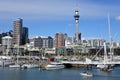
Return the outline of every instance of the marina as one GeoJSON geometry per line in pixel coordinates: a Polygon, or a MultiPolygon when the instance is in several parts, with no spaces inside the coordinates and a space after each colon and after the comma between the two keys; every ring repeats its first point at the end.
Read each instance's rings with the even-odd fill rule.
{"type": "Polygon", "coordinates": [[[120,1],[116,1],[116,0],[112,2],[107,0],[107,1],[102,0],[98,1],[94,1],[92,0],[88,1],[82,0],[67,0],[63,1],[59,0],[58,1],[54,0],[50,1],[51,0],[38,0],[34,1],[30,0],[31,1],[25,0],[16,1],[8,0],[0,1],[1,7],[0,37],[0,80],[120,80],[120,42],[119,38],[120,33],[119,29],[120,13],[119,9],[120,5],[119,6],[120,1]],[[18,18],[14,21],[13,18],[18,18]],[[72,22],[74,17],[74,23],[72,22]],[[11,20],[14,22],[11,24],[11,20]],[[72,13],[74,10],[74,14],[72,13]],[[12,29],[10,27],[14,27],[12,29]]]}
{"type": "Polygon", "coordinates": [[[1,78],[3,80],[35,80],[33,79],[40,80],[119,80],[120,78],[120,74],[119,76],[120,71],[120,67],[115,67],[114,70],[110,71],[112,72],[108,72],[100,71],[100,70],[95,68],[88,71],[92,72],[93,76],[91,77],[82,76],[79,74],[87,70],[85,69],[87,68],[66,68],[58,70],[43,70],[38,68],[30,69],[25,69],[11,68],[5,67],[7,68],[0,68],[0,72],[1,78]]]}

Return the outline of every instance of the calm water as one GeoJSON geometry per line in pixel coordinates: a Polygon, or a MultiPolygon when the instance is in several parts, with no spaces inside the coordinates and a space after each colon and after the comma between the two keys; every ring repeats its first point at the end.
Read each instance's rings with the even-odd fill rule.
{"type": "Polygon", "coordinates": [[[87,77],[80,76],[80,72],[86,71],[86,69],[84,68],[75,68],[65,69],[50,71],[45,70],[33,69],[26,69],[22,70],[18,69],[2,68],[0,68],[0,80],[120,80],[120,67],[117,67],[112,70],[114,71],[108,72],[103,72],[97,69],[93,69],[89,71],[92,71],[94,74],[94,76],[92,77],[87,78],[87,77]]]}

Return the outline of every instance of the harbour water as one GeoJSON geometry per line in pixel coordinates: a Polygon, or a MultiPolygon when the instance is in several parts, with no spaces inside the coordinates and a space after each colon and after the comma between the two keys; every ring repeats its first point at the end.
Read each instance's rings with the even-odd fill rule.
{"type": "Polygon", "coordinates": [[[0,68],[0,80],[120,80],[120,67],[115,67],[112,71],[108,72],[101,71],[98,69],[92,69],[88,71],[90,71],[95,75],[92,77],[84,77],[80,75],[80,72],[83,72],[87,70],[84,68],[68,68],[67,70],[67,68],[59,70],[51,70],[53,71],[47,70],[42,70],[38,68],[34,69],[21,69],[9,68],[5,67],[7,68],[0,68]]]}

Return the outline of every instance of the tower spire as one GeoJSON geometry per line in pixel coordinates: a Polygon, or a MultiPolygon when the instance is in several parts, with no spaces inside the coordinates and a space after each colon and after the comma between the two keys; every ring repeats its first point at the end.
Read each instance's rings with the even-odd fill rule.
{"type": "Polygon", "coordinates": [[[76,0],[76,10],[78,10],[78,0],[76,0]]]}

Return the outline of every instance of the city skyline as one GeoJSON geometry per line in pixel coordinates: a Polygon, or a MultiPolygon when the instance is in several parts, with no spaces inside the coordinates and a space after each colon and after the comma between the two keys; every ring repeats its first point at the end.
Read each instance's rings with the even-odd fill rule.
{"type": "MultiPolygon", "coordinates": [[[[70,36],[75,36],[75,24],[74,15],[76,7],[76,0],[52,0],[51,1],[47,0],[38,0],[34,1],[30,0],[22,0],[18,1],[14,0],[3,0],[5,1],[0,0],[0,14],[1,12],[0,19],[0,32],[3,32],[8,31],[13,29],[13,21],[19,18],[23,19],[23,27],[28,27],[29,29],[29,36],[35,36],[39,35],[46,36],[50,36],[54,37],[54,35],[58,32],[67,33],[69,37],[70,36]]],[[[108,12],[110,15],[110,17],[111,33],[114,41],[120,41],[120,31],[119,33],[120,25],[120,9],[119,11],[120,4],[119,6],[120,1],[118,0],[113,0],[115,1],[109,0],[102,0],[98,1],[90,0],[78,0],[78,8],[80,17],[79,22],[79,33],[80,31],[82,33],[81,37],[101,37],[105,39],[105,40],[109,40],[108,26],[107,21],[108,20],[107,18],[108,12]]]]}

